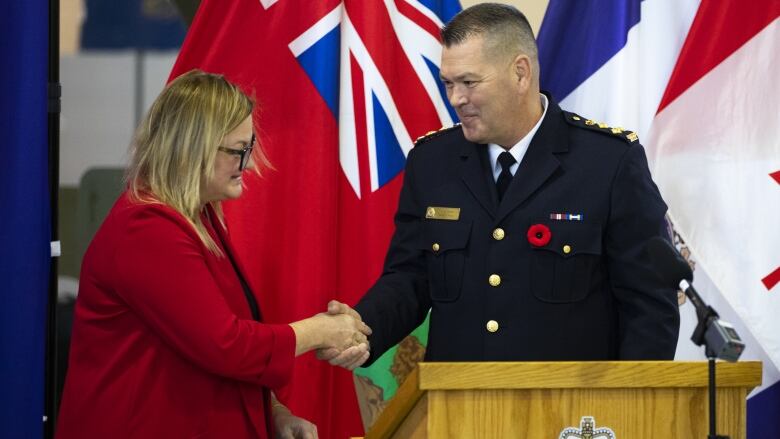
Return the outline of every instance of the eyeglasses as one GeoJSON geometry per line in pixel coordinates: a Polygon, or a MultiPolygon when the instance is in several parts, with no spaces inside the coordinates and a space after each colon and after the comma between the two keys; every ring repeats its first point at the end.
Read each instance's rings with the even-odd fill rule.
{"type": "Polygon", "coordinates": [[[239,170],[242,171],[245,169],[248,164],[255,142],[255,136],[253,132],[253,134],[250,143],[245,147],[241,149],[234,149],[221,146],[218,147],[218,150],[229,154],[234,155],[240,156],[240,161],[239,170]]]}

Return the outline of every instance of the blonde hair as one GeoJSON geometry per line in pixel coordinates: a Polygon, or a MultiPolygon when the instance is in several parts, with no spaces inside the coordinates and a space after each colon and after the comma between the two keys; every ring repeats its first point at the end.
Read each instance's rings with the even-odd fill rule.
{"type": "MultiPolygon", "coordinates": [[[[219,256],[223,255],[218,246],[210,236],[200,218],[201,211],[205,206],[201,195],[206,183],[213,178],[216,154],[225,136],[251,115],[254,107],[253,101],[236,86],[230,83],[221,75],[192,70],[173,80],[155,100],[146,116],[136,131],[131,150],[131,159],[126,178],[130,196],[139,202],[162,203],[181,213],[193,226],[204,245],[213,253],[219,256]]],[[[261,166],[255,166],[255,172],[260,173],[260,167],[271,167],[259,144],[252,152],[252,160],[261,166]]],[[[211,202],[219,221],[223,222],[220,202],[211,202]]]]}

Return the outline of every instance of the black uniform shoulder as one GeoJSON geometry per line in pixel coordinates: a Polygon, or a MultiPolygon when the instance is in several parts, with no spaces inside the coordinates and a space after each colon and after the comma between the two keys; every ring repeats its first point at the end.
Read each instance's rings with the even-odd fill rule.
{"type": "Polygon", "coordinates": [[[443,127],[437,130],[431,131],[415,140],[414,144],[415,148],[427,143],[431,143],[434,139],[443,140],[460,131],[460,123],[458,123],[449,127],[443,127]]]}
{"type": "Polygon", "coordinates": [[[604,123],[599,122],[583,117],[571,112],[563,111],[566,122],[575,127],[603,134],[630,144],[634,144],[638,142],[638,137],[635,132],[619,127],[611,127],[604,123]]]}

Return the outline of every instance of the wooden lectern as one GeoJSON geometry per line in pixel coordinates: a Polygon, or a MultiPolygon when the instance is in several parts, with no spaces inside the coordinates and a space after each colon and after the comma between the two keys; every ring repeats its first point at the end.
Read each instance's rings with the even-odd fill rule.
{"type": "MultiPolygon", "coordinates": [[[[706,361],[694,362],[657,361],[653,362],[494,362],[472,363],[421,363],[409,376],[367,434],[365,439],[386,438],[457,438],[592,439],[706,439],[708,432],[708,366],[706,361]]],[[[717,433],[735,439],[746,439],[746,396],[761,380],[761,363],[756,361],[734,363],[717,362],[717,433]]]]}

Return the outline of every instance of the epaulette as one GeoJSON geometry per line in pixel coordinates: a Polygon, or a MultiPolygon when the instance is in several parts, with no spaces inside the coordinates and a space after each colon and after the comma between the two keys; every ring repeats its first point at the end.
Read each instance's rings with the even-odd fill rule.
{"type": "Polygon", "coordinates": [[[456,123],[455,125],[448,127],[443,127],[438,130],[430,131],[424,135],[417,138],[414,143],[416,145],[426,142],[460,126],[460,123],[456,123]]]}
{"type": "Polygon", "coordinates": [[[627,142],[632,143],[636,142],[639,139],[636,133],[625,129],[621,127],[611,127],[606,124],[582,117],[573,113],[565,112],[566,120],[572,125],[592,130],[609,134],[627,141],[627,142]]]}

